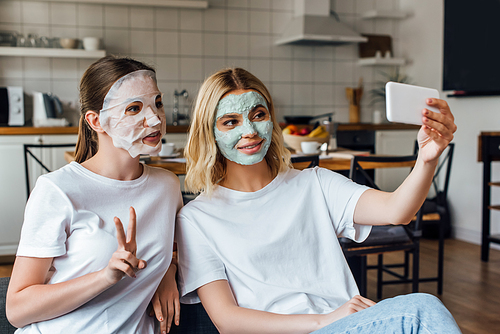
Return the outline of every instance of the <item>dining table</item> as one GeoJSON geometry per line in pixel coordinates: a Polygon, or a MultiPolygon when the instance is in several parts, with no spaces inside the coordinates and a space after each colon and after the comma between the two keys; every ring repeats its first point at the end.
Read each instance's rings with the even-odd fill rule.
{"type": "MultiPolygon", "coordinates": [[[[356,151],[340,148],[331,152],[322,152],[319,156],[319,167],[336,171],[346,171],[350,170],[352,157],[356,155],[368,155],[371,153],[364,151],[356,151]]],[[[186,175],[186,163],[184,158],[180,157],[169,157],[147,156],[142,158],[141,157],[142,162],[150,166],[164,168],[178,175],[186,175]]],[[[388,167],[396,168],[399,167],[413,167],[414,162],[401,162],[399,163],[391,163],[388,167]]],[[[364,169],[381,168],[380,163],[375,164],[371,162],[361,162],[360,164],[364,169]]],[[[65,154],[65,160],[68,162],[74,161],[74,151],[67,151],[65,154]]],[[[297,169],[303,169],[308,167],[308,162],[293,163],[293,167],[297,169]]],[[[295,154],[295,156],[303,156],[303,154],[295,154]]]]}

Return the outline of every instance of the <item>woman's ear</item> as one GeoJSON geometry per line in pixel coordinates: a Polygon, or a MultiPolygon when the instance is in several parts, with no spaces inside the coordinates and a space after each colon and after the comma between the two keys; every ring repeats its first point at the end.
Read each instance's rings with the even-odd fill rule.
{"type": "Polygon", "coordinates": [[[90,111],[87,111],[85,115],[85,119],[87,123],[92,129],[98,133],[103,133],[105,132],[102,128],[100,124],[99,118],[99,114],[97,112],[89,110],[90,111]]]}

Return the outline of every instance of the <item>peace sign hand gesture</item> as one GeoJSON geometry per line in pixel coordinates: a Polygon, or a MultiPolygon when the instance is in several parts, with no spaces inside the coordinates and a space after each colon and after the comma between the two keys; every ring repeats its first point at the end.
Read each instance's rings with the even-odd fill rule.
{"type": "Polygon", "coordinates": [[[119,281],[126,275],[135,278],[137,271],[145,268],[147,264],[146,261],[137,258],[136,255],[137,248],[136,239],[136,214],[134,208],[130,207],[129,223],[126,235],[123,226],[119,218],[114,217],[115,226],[117,231],[118,249],[113,254],[106,268],[104,268],[104,275],[108,282],[113,285],[119,281]]]}

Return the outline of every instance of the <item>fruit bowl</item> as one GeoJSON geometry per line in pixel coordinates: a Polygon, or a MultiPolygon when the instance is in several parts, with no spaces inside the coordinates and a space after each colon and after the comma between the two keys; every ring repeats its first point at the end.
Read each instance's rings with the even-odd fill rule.
{"type": "Polygon", "coordinates": [[[296,153],[300,153],[302,152],[301,147],[301,142],[307,141],[310,142],[315,141],[322,144],[328,142],[330,136],[316,137],[303,136],[297,135],[283,134],[285,145],[295,150],[296,153]]]}

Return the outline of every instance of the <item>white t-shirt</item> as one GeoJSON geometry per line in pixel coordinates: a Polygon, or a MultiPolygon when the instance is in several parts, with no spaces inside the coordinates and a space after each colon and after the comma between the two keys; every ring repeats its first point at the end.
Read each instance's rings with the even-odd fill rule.
{"type": "Polygon", "coordinates": [[[67,281],[102,269],[106,266],[118,246],[113,218],[117,216],[122,222],[126,232],[129,221],[129,207],[134,206],[137,215],[136,236],[138,258],[147,261],[147,267],[137,273],[137,278],[124,277],[121,281],[72,312],[54,319],[31,324],[21,329],[15,333],[155,333],[154,319],[145,313],[148,305],[171,261],[175,219],[176,214],[182,205],[179,180],[174,174],[163,169],[144,166],[143,174],[135,180],[121,181],[107,178],[91,172],[77,163],[73,162],[56,171],[39,177],[27,203],[17,256],[36,257],[54,257],[53,266],[50,271],[49,284],[67,281]]]}
{"type": "Polygon", "coordinates": [[[333,311],[358,293],[358,289],[341,250],[337,237],[344,236],[361,243],[368,235],[372,227],[353,224],[353,214],[357,201],[367,187],[361,186],[338,174],[322,168],[299,171],[293,169],[279,175],[265,187],[255,192],[241,192],[218,186],[210,199],[203,194],[182,208],[177,217],[176,234],[179,257],[179,281],[183,303],[189,304],[199,302],[195,289],[215,280],[228,280],[239,306],[259,310],[283,314],[321,314],[333,311]]]}

